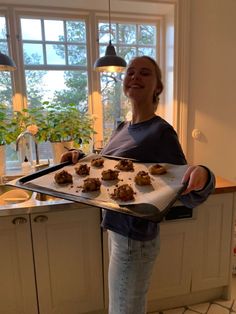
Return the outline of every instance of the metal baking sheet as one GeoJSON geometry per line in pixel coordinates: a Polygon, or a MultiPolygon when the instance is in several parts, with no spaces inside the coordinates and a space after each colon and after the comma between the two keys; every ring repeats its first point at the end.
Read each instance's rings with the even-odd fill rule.
{"type": "Polygon", "coordinates": [[[101,178],[101,172],[106,169],[114,169],[117,163],[120,158],[107,156],[102,156],[104,158],[104,166],[101,168],[91,167],[91,161],[94,157],[102,157],[96,154],[91,154],[80,160],[77,165],[71,165],[67,162],[45,169],[19,179],[15,184],[19,187],[30,190],[77,202],[83,203],[110,210],[119,212],[157,222],[160,222],[175,202],[186,187],[181,182],[182,177],[188,166],[186,165],[180,166],[169,164],[163,164],[167,169],[167,174],[151,176],[151,186],[137,186],[134,181],[134,176],[141,170],[148,171],[148,168],[154,163],[142,163],[133,160],[134,168],[133,172],[120,171],[119,176],[119,181],[105,181],[101,180],[102,183],[100,191],[86,193],[82,192],[83,179],[90,177],[96,177],[101,178]],[[123,202],[111,199],[111,195],[115,187],[125,183],[130,184],[135,192],[135,198],[133,201],[123,202]],[[72,174],[73,178],[73,184],[65,185],[59,185],[55,183],[54,178],[56,172],[63,169],[72,174]],[[90,172],[89,176],[83,177],[77,175],[74,168],[82,163],[87,164],[90,168],[90,172]]]}

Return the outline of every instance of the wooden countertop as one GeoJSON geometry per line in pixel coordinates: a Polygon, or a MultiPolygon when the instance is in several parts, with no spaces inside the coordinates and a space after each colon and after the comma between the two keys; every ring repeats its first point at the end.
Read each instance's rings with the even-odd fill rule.
{"type": "Polygon", "coordinates": [[[216,186],[214,194],[223,193],[236,192],[236,182],[234,182],[230,181],[218,176],[216,176],[216,186]]]}

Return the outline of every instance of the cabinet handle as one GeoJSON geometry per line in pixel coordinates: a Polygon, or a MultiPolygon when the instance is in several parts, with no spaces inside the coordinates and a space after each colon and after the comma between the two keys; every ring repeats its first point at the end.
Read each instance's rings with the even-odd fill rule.
{"type": "Polygon", "coordinates": [[[27,219],[24,217],[17,217],[13,219],[12,222],[13,224],[18,225],[27,223],[27,219]]]}
{"type": "Polygon", "coordinates": [[[48,219],[48,217],[44,215],[38,215],[40,216],[36,216],[34,219],[34,222],[38,223],[42,223],[47,221],[48,219]]]}

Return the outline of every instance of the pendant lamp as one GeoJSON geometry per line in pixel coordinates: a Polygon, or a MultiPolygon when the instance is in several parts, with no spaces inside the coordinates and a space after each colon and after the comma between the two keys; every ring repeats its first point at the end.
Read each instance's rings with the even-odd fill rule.
{"type": "Polygon", "coordinates": [[[94,64],[94,69],[99,72],[122,72],[125,70],[126,64],[127,66],[126,61],[122,58],[116,55],[115,47],[112,45],[111,40],[111,19],[110,14],[111,16],[110,4],[110,0],[109,1],[109,32],[110,38],[109,43],[106,49],[105,56],[102,57],[97,59],[94,64]]]}
{"type": "Polygon", "coordinates": [[[16,66],[14,61],[8,56],[4,54],[3,55],[0,51],[0,71],[12,71],[16,70],[16,66]]]}

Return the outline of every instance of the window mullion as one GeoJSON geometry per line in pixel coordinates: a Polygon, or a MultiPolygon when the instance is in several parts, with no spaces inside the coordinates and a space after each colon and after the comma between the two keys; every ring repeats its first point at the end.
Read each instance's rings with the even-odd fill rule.
{"type": "Polygon", "coordinates": [[[43,54],[44,64],[47,64],[47,58],[46,51],[45,36],[44,20],[42,19],[41,18],[41,22],[42,36],[42,40],[43,54]]]}
{"type": "Polygon", "coordinates": [[[12,56],[16,64],[17,68],[13,75],[13,90],[14,94],[13,99],[13,110],[20,110],[26,107],[26,89],[24,73],[23,60],[23,54],[21,37],[20,28],[19,16],[15,12],[14,8],[8,8],[9,16],[9,30],[11,35],[10,40],[12,51],[12,56]]]}

